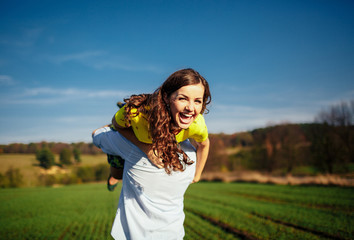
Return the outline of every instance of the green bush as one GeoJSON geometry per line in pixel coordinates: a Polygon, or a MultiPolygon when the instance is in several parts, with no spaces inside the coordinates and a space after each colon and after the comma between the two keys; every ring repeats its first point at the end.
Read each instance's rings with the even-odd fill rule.
{"type": "Polygon", "coordinates": [[[55,158],[54,155],[49,148],[44,148],[42,149],[37,151],[36,154],[36,159],[40,162],[40,166],[46,169],[48,169],[52,166],[53,166],[55,162],[55,158]]]}
{"type": "Polygon", "coordinates": [[[66,149],[61,150],[60,155],[60,163],[63,165],[71,165],[72,163],[71,159],[72,157],[72,153],[69,149],[65,148],[66,149]]]}
{"type": "Polygon", "coordinates": [[[106,180],[109,175],[110,171],[109,166],[108,168],[107,164],[100,164],[95,167],[95,173],[96,181],[99,181],[106,180]]]}
{"type": "Polygon", "coordinates": [[[2,174],[0,172],[0,187],[3,188],[7,188],[9,185],[9,179],[2,174]]]}
{"type": "Polygon", "coordinates": [[[91,182],[96,180],[96,178],[95,171],[93,167],[79,167],[77,170],[77,177],[83,182],[91,182]]]}
{"type": "Polygon", "coordinates": [[[78,163],[81,162],[81,152],[78,148],[74,148],[73,152],[75,161],[78,163]]]}
{"type": "Polygon", "coordinates": [[[92,166],[79,167],[76,172],[77,176],[77,178],[81,180],[83,182],[89,182],[106,180],[109,175],[109,167],[106,165],[108,164],[98,164],[100,165],[92,166]]]}
{"type": "Polygon", "coordinates": [[[47,175],[43,174],[38,176],[40,177],[38,178],[40,185],[45,186],[51,186],[57,183],[56,177],[53,175],[47,175]]]}
{"type": "Polygon", "coordinates": [[[0,187],[3,188],[13,188],[20,187],[23,183],[23,176],[20,171],[19,169],[15,169],[11,167],[6,171],[5,175],[0,174],[0,187]]]}
{"type": "Polygon", "coordinates": [[[79,180],[76,174],[64,174],[66,175],[61,175],[58,180],[58,183],[65,185],[67,185],[79,183],[79,180]]]}

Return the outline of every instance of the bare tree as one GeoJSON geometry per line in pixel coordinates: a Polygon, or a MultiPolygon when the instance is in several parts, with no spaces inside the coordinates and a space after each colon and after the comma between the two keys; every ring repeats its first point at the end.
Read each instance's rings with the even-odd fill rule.
{"type": "Polygon", "coordinates": [[[326,164],[327,171],[332,173],[334,165],[345,167],[350,162],[354,162],[354,99],[349,102],[342,102],[339,104],[331,106],[328,110],[323,110],[316,116],[315,121],[320,124],[314,134],[313,144],[318,164],[322,161],[326,164]]]}
{"type": "Polygon", "coordinates": [[[298,164],[300,160],[299,157],[299,152],[306,140],[304,135],[298,124],[294,124],[282,123],[284,124],[277,125],[270,128],[266,135],[265,143],[267,151],[267,155],[269,159],[269,164],[273,164],[273,167],[282,168],[286,168],[286,172],[290,174],[294,167],[294,166],[298,164]]]}

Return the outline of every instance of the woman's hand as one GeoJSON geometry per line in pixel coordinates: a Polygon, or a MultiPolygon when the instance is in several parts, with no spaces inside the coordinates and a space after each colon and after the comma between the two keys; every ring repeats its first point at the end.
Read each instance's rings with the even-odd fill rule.
{"type": "Polygon", "coordinates": [[[193,180],[192,183],[200,182],[199,181],[201,176],[200,175],[198,176],[195,175],[193,180]]]}

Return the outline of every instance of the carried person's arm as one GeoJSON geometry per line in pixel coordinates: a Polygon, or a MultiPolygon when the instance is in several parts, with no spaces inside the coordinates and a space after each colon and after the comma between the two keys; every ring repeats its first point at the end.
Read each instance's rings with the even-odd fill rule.
{"type": "Polygon", "coordinates": [[[199,181],[208,157],[210,144],[209,138],[208,138],[202,142],[198,143],[197,141],[197,155],[196,170],[193,182],[197,182],[199,181]]]}
{"type": "Polygon", "coordinates": [[[115,114],[114,115],[112,119],[112,125],[115,130],[116,130],[129,127],[128,125],[127,127],[126,121],[124,117],[125,111],[125,107],[121,107],[118,112],[115,114]],[[117,122],[117,118],[118,120],[120,122],[117,122]]]}
{"type": "Polygon", "coordinates": [[[105,127],[110,127],[110,125],[108,124],[106,125],[105,125],[97,129],[95,129],[92,133],[92,137],[93,137],[97,130],[98,130],[105,127]]]}

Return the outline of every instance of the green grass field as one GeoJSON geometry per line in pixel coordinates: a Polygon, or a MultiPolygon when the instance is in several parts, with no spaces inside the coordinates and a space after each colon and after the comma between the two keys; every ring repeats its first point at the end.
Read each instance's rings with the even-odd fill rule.
{"type": "MultiPolygon", "coordinates": [[[[186,234],[185,239],[347,239],[354,239],[353,221],[354,207],[354,188],[299,186],[286,186],[244,183],[207,183],[203,182],[190,185],[185,197],[185,210],[186,214],[185,227],[186,234]]],[[[112,193],[107,191],[103,183],[76,185],[54,188],[36,187],[38,188],[0,189],[0,239],[111,239],[110,231],[117,207],[120,189],[112,193]]]]}

